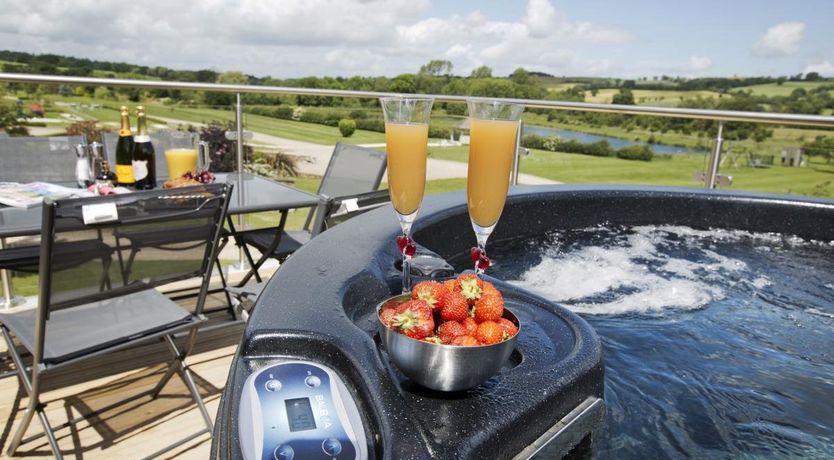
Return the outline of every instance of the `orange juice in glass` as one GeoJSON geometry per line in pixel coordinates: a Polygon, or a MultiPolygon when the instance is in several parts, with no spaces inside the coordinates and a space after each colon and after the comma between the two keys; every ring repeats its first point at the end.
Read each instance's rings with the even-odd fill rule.
{"type": "Polygon", "coordinates": [[[467,201],[469,214],[476,236],[477,246],[471,249],[470,254],[477,273],[482,273],[490,266],[490,261],[486,254],[485,245],[500,217],[505,203],[509,185],[511,169],[517,146],[517,137],[520,117],[523,110],[523,105],[496,101],[472,99],[467,101],[470,119],[470,141],[467,183],[467,201]]]}
{"type": "Polygon", "coordinates": [[[185,173],[189,171],[196,172],[198,165],[198,156],[196,148],[169,148],[164,152],[168,168],[168,177],[175,178],[181,177],[185,173]]]}
{"type": "Polygon", "coordinates": [[[410,237],[411,228],[419,209],[424,193],[426,174],[426,162],[429,119],[434,98],[414,96],[416,97],[384,97],[380,99],[383,110],[385,125],[389,194],[403,234],[397,238],[398,247],[403,256],[402,277],[403,293],[411,291],[410,268],[410,259],[417,249],[410,237]]]}
{"type": "Polygon", "coordinates": [[[388,176],[389,192],[393,206],[398,213],[406,215],[416,212],[421,204],[425,188],[428,128],[428,124],[385,123],[385,136],[388,155],[388,176]]]}

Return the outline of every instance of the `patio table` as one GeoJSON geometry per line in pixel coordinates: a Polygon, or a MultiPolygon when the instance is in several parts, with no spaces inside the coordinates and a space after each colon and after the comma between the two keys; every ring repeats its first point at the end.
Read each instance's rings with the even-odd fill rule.
{"type": "MultiPolygon", "coordinates": [[[[232,221],[232,216],[253,213],[275,211],[280,213],[279,223],[274,227],[276,231],[275,237],[279,243],[289,210],[301,208],[308,208],[321,205],[324,201],[318,196],[248,172],[241,173],[216,173],[216,180],[235,184],[229,202],[227,219],[231,236],[240,244],[237,229],[232,221]]],[[[36,235],[41,232],[41,223],[42,209],[39,205],[26,209],[0,206],[0,244],[4,244],[7,238],[36,235]]],[[[13,297],[9,286],[4,286],[6,299],[10,304],[13,297]]]]}

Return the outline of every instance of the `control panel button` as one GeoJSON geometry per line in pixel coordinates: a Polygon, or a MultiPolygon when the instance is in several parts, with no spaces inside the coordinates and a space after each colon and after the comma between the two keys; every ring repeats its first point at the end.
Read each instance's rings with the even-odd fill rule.
{"type": "Polygon", "coordinates": [[[275,460],[293,460],[294,456],[294,449],[288,444],[282,444],[277,447],[274,451],[274,456],[275,460]]]}
{"type": "Polygon", "coordinates": [[[322,448],[325,454],[332,456],[338,456],[342,450],[342,446],[339,440],[335,438],[329,438],[324,440],[322,444],[322,448]]]}
{"type": "Polygon", "coordinates": [[[309,376],[305,378],[305,383],[308,387],[315,388],[320,386],[321,385],[321,381],[319,377],[312,375],[309,376]]]}
{"type": "Polygon", "coordinates": [[[282,383],[279,380],[275,379],[271,379],[266,382],[265,383],[265,387],[267,391],[274,392],[280,391],[282,387],[282,383]]]}

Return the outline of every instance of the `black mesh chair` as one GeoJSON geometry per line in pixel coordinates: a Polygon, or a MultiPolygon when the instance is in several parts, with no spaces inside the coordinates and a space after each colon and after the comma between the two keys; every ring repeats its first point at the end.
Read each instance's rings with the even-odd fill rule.
{"type": "MultiPolygon", "coordinates": [[[[388,189],[383,189],[370,192],[327,199],[318,211],[323,218],[321,224],[317,224],[323,231],[360,214],[367,212],[385,204],[390,201],[388,189]]],[[[231,295],[233,308],[235,309],[235,316],[247,320],[257,300],[267,282],[259,282],[254,284],[226,288],[227,293],[231,295]]],[[[244,282],[248,281],[247,277],[244,282]]]]}
{"type": "MultiPolygon", "coordinates": [[[[163,339],[173,354],[167,370],[154,388],[124,401],[134,401],[142,397],[156,398],[174,373],[179,372],[204,420],[206,428],[153,455],[161,453],[206,433],[212,433],[212,422],[185,361],[193,347],[198,326],[206,319],[202,313],[231,187],[225,183],[112,196],[49,201],[44,203],[39,275],[41,286],[36,310],[0,313],[0,328],[29,400],[23,419],[9,446],[8,453],[12,455],[24,440],[23,435],[35,414],[39,418],[55,456],[61,459],[61,454],[40,398],[44,379],[54,371],[151,339],[163,339]],[[76,254],[62,250],[56,241],[81,243],[98,237],[103,235],[112,252],[123,250],[134,253],[130,271],[119,273],[116,264],[88,263],[70,263],[76,254]],[[202,279],[194,313],[187,311],[158,291],[155,287],[195,277],[202,279]],[[121,234],[149,232],[162,232],[171,236],[173,244],[138,247],[136,242],[128,242],[121,234]],[[102,203],[112,203],[117,212],[117,219],[86,224],[84,214],[102,203]],[[13,336],[32,357],[32,366],[27,370],[13,340],[13,336]],[[173,340],[174,333],[185,333],[185,341],[180,349],[173,340]],[[112,283],[102,283],[105,278],[111,279],[112,283]]],[[[96,413],[116,407],[122,402],[107,406],[96,413]]]]}
{"type": "Polygon", "coordinates": [[[72,186],[76,185],[75,169],[76,161],[75,146],[80,143],[86,144],[85,136],[60,136],[58,137],[18,137],[0,138],[0,182],[15,182],[24,183],[38,181],[72,186]]]}
{"type": "MultiPolygon", "coordinates": [[[[317,193],[326,199],[366,193],[377,189],[383,177],[387,163],[387,158],[384,152],[369,148],[348,144],[338,143],[335,147],[317,193]]],[[[302,230],[298,231],[281,231],[277,236],[275,228],[264,229],[241,233],[240,240],[243,244],[248,258],[252,261],[246,245],[257,248],[263,255],[259,260],[252,263],[253,268],[242,281],[243,285],[253,274],[259,283],[261,279],[257,271],[269,256],[283,261],[304,244],[325,228],[326,212],[321,212],[322,206],[311,210],[307,217],[302,230]]]]}

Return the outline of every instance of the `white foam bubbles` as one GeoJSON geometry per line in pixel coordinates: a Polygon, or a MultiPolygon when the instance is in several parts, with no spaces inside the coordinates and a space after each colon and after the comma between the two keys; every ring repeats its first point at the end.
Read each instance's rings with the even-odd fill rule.
{"type": "MultiPolygon", "coordinates": [[[[749,236],[746,232],[701,231],[685,227],[660,226],[633,227],[626,238],[609,238],[607,243],[560,250],[553,248],[546,250],[542,261],[521,275],[516,283],[581,313],[590,314],[619,314],[656,312],[666,309],[689,310],[703,308],[711,302],[725,297],[724,288],[733,282],[725,280],[728,274],[738,274],[747,268],[746,263],[703,247],[703,241],[731,241],[749,236]],[[685,256],[672,256],[683,251],[685,256]],[[701,240],[700,244],[691,244],[694,240],[701,240]]],[[[585,231],[611,233],[611,229],[597,228],[585,231]]],[[[753,280],[755,286],[768,284],[768,279],[753,280]]]]}

